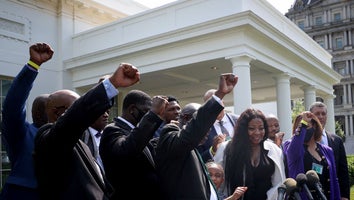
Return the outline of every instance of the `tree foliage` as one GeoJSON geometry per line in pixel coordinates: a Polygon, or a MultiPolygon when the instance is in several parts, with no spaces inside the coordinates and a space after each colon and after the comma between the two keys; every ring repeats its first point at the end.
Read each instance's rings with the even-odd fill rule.
{"type": "Polygon", "coordinates": [[[300,114],[304,111],[305,111],[304,102],[302,99],[296,99],[294,100],[293,101],[292,116],[292,121],[295,121],[293,120],[297,117],[296,116],[300,114]]]}
{"type": "MultiPolygon", "coordinates": [[[[292,120],[293,122],[296,117],[298,115],[304,111],[305,111],[304,103],[303,99],[297,99],[293,100],[292,116],[292,120]]],[[[345,142],[345,135],[341,125],[339,121],[335,121],[335,133],[342,138],[343,142],[345,142]]]]}

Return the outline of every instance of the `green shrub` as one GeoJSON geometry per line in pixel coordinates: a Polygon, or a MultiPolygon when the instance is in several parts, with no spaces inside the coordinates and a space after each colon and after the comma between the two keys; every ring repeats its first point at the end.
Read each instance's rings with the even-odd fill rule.
{"type": "Polygon", "coordinates": [[[348,173],[349,177],[350,186],[353,186],[354,184],[354,155],[347,155],[348,168],[349,174],[348,173]]]}

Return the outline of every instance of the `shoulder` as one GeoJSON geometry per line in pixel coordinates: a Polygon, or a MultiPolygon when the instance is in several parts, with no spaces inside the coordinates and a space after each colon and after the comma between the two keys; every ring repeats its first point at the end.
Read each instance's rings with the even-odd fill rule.
{"type": "Polygon", "coordinates": [[[281,153],[281,151],[282,153],[281,148],[278,147],[273,141],[265,140],[264,143],[264,149],[271,151],[278,152],[276,153],[281,153]]]}
{"type": "Polygon", "coordinates": [[[165,124],[162,128],[160,137],[161,136],[168,134],[172,132],[179,131],[180,129],[177,125],[173,123],[168,123],[170,124],[165,124]]]}
{"type": "Polygon", "coordinates": [[[230,116],[232,119],[236,121],[239,117],[240,116],[233,113],[226,113],[226,115],[230,116]]]}
{"type": "Polygon", "coordinates": [[[320,148],[321,148],[323,152],[326,152],[326,154],[331,153],[329,154],[333,154],[333,150],[330,146],[319,144],[321,143],[318,143],[320,148]]]}
{"type": "Polygon", "coordinates": [[[39,128],[35,137],[35,144],[36,146],[43,142],[46,137],[45,137],[49,131],[50,131],[53,126],[53,123],[48,123],[44,125],[39,128]]]}
{"type": "Polygon", "coordinates": [[[343,141],[341,137],[333,133],[327,132],[326,132],[328,139],[332,140],[334,143],[343,143],[343,141]]]}

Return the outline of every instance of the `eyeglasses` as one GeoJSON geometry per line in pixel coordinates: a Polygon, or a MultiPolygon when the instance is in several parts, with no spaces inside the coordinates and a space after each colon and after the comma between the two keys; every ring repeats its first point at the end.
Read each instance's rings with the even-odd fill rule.
{"type": "Polygon", "coordinates": [[[218,178],[222,178],[224,176],[220,173],[218,173],[212,174],[214,173],[209,173],[209,176],[212,177],[218,178]]]}
{"type": "Polygon", "coordinates": [[[64,106],[55,106],[52,108],[59,110],[64,109],[64,110],[68,109],[68,107],[63,105],[64,106]]]}
{"type": "Polygon", "coordinates": [[[64,106],[53,106],[52,110],[53,108],[54,111],[54,115],[55,113],[58,117],[62,115],[68,108],[69,107],[62,105],[64,106]]]}

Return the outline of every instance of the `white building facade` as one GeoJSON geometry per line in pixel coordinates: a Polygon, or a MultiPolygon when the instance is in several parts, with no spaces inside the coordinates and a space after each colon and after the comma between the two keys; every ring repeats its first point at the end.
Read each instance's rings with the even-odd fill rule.
{"type": "MultiPolygon", "coordinates": [[[[234,113],[239,114],[255,103],[277,101],[277,115],[280,120],[281,131],[287,132],[285,138],[291,138],[292,127],[291,114],[291,99],[304,98],[307,108],[318,96],[323,98],[328,107],[328,118],[327,130],[334,131],[333,85],[338,83],[342,77],[331,68],[331,55],[288,19],[264,0],[180,0],[155,9],[138,12],[146,9],[132,3],[133,11],[127,14],[100,5],[91,0],[64,0],[54,1],[46,0],[32,1],[0,0],[0,55],[1,103],[5,95],[10,82],[28,60],[28,46],[35,42],[48,42],[55,50],[53,58],[42,66],[27,104],[29,109],[33,100],[38,94],[47,93],[64,88],[74,90],[81,94],[94,85],[101,76],[112,73],[120,62],[128,62],[137,66],[141,74],[141,82],[134,86],[120,91],[116,110],[120,108],[121,100],[130,89],[141,89],[152,96],[157,94],[172,95],[177,97],[182,106],[190,102],[202,103],[202,96],[206,90],[217,87],[218,77],[221,73],[232,72],[240,77],[234,92],[225,98],[225,105],[234,107],[234,113]],[[139,14],[131,15],[134,11],[139,14]]],[[[122,6],[126,6],[127,1],[123,1],[122,6]]],[[[31,113],[27,113],[29,122],[31,113]]]]}

